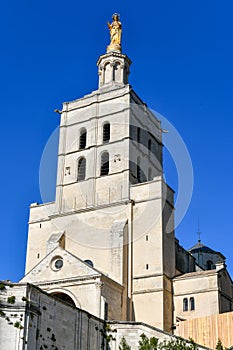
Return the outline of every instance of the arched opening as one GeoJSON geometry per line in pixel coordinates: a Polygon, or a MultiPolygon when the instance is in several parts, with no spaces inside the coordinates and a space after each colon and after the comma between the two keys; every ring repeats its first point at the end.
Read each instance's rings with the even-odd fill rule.
{"type": "Polygon", "coordinates": [[[103,129],[103,143],[105,143],[109,142],[110,138],[110,123],[106,122],[105,124],[104,122],[103,129]]]}
{"type": "Polygon", "coordinates": [[[120,63],[118,62],[116,63],[115,63],[113,71],[113,79],[115,82],[119,82],[120,84],[121,80],[121,74],[120,63]]]}
{"type": "Polygon", "coordinates": [[[51,295],[62,301],[63,301],[75,307],[76,307],[76,306],[72,298],[68,295],[64,293],[60,292],[53,292],[55,293],[51,293],[51,295]]]}
{"type": "Polygon", "coordinates": [[[191,297],[190,300],[190,309],[191,311],[195,310],[195,301],[194,297],[191,297]]]}
{"type": "Polygon", "coordinates": [[[188,300],[189,299],[185,298],[183,300],[183,310],[184,312],[188,311],[188,300]]]}
{"type": "Polygon", "coordinates": [[[84,128],[80,130],[79,146],[79,149],[85,149],[86,145],[86,142],[87,132],[85,128],[84,128]]]}
{"type": "Polygon", "coordinates": [[[104,83],[110,83],[112,80],[112,68],[110,64],[110,62],[107,62],[104,68],[104,83]]]}
{"type": "Polygon", "coordinates": [[[85,263],[92,267],[94,267],[94,265],[92,261],[88,259],[84,260],[85,263]]]}
{"type": "Polygon", "coordinates": [[[104,152],[101,156],[101,169],[100,174],[101,176],[106,175],[110,174],[109,173],[109,154],[108,152],[104,152]]]}
{"type": "Polygon", "coordinates": [[[212,270],[214,267],[214,265],[212,261],[210,260],[208,260],[206,264],[207,270],[212,270]]]}
{"type": "Polygon", "coordinates": [[[78,162],[78,175],[77,180],[80,181],[81,181],[85,180],[86,172],[86,159],[83,157],[81,157],[78,162]]]}

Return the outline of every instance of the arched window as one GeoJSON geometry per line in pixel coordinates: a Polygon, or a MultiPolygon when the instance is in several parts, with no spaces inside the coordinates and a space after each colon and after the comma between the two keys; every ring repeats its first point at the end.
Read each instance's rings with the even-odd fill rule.
{"type": "Polygon", "coordinates": [[[106,122],[108,123],[104,123],[103,128],[103,143],[105,143],[109,142],[110,138],[110,123],[106,122]]]}
{"type": "Polygon", "coordinates": [[[87,132],[85,128],[84,128],[80,130],[79,146],[79,149],[85,149],[86,145],[86,140],[87,132]]]}
{"type": "Polygon", "coordinates": [[[191,297],[190,300],[190,309],[191,311],[195,310],[195,301],[194,297],[191,297]]]}
{"type": "Polygon", "coordinates": [[[94,267],[94,265],[92,261],[88,259],[83,261],[85,262],[85,263],[92,267],[94,267]]]}
{"type": "Polygon", "coordinates": [[[183,300],[183,309],[184,313],[186,311],[188,311],[188,300],[189,299],[185,298],[183,300]]]}
{"type": "Polygon", "coordinates": [[[213,263],[211,260],[208,260],[206,264],[207,266],[207,270],[209,270],[213,269],[214,264],[213,263]]]}
{"type": "Polygon", "coordinates": [[[77,180],[80,181],[85,180],[86,172],[86,159],[83,157],[81,157],[78,162],[78,175],[77,180]]]}
{"type": "Polygon", "coordinates": [[[109,154],[108,152],[104,152],[101,156],[101,169],[100,174],[101,176],[109,174],[109,154]]]}
{"type": "Polygon", "coordinates": [[[141,143],[141,131],[140,127],[137,127],[137,142],[140,143],[141,143]]]}

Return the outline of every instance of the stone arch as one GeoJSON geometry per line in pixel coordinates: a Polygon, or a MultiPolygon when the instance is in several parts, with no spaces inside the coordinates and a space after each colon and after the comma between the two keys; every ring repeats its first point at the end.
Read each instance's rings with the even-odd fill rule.
{"type": "Polygon", "coordinates": [[[87,136],[87,131],[85,127],[82,127],[79,132],[79,149],[82,150],[80,149],[84,149],[86,148],[87,136]]]}
{"type": "Polygon", "coordinates": [[[78,158],[77,163],[77,181],[82,181],[86,179],[86,158],[82,156],[78,158]]]}
{"type": "Polygon", "coordinates": [[[66,289],[62,288],[53,288],[55,289],[48,290],[48,294],[49,294],[56,297],[58,299],[62,301],[64,301],[69,304],[73,306],[81,309],[81,304],[79,300],[75,297],[73,293],[66,289]]]}
{"type": "Polygon", "coordinates": [[[105,63],[103,67],[103,72],[104,74],[103,81],[104,85],[105,83],[109,83],[112,82],[112,68],[113,68],[110,61],[109,61],[105,62],[105,63]]]}
{"type": "Polygon", "coordinates": [[[121,62],[117,60],[115,62],[114,60],[113,73],[113,81],[121,83],[119,82],[122,82],[122,76],[121,78],[122,71],[121,73],[122,66],[121,62]]]}
{"type": "Polygon", "coordinates": [[[100,157],[100,176],[108,175],[109,173],[109,152],[105,150],[101,152],[100,157]]]}

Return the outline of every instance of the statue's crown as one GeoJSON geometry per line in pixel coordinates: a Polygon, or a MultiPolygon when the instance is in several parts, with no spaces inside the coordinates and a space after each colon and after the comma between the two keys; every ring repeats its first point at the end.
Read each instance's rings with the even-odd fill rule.
{"type": "Polygon", "coordinates": [[[120,18],[120,14],[116,13],[115,12],[112,16],[112,20],[116,15],[119,20],[120,18]]]}

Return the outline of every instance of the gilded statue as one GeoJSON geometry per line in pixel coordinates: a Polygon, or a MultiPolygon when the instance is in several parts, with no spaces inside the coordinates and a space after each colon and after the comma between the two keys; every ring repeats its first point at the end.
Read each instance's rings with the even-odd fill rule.
{"type": "Polygon", "coordinates": [[[119,14],[114,13],[112,17],[113,21],[111,24],[108,21],[108,27],[110,31],[110,44],[107,49],[108,53],[110,51],[120,51],[121,53],[121,41],[122,29],[122,25],[120,21],[119,20],[119,14]]]}

